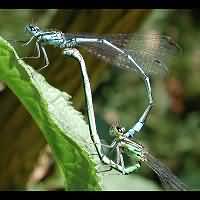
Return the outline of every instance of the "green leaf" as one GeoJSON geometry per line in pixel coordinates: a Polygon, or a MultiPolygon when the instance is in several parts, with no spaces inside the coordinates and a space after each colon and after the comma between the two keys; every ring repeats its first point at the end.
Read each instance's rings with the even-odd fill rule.
{"type": "Polygon", "coordinates": [[[6,41],[0,37],[0,78],[15,94],[26,108],[41,130],[52,150],[55,159],[65,179],[65,186],[66,190],[101,190],[101,180],[96,171],[97,157],[92,157],[91,154],[95,152],[95,150],[90,139],[89,129],[81,114],[73,108],[69,100],[71,96],[57,89],[48,84],[43,76],[19,59],[19,58],[13,47],[6,41]]]}

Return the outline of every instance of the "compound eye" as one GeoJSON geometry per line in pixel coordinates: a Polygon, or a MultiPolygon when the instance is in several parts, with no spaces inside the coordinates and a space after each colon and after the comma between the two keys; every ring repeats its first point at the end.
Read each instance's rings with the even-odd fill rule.
{"type": "Polygon", "coordinates": [[[124,127],[122,127],[121,130],[122,133],[126,133],[124,132],[126,131],[124,127]]]}
{"type": "Polygon", "coordinates": [[[120,132],[121,132],[121,128],[118,126],[116,126],[117,131],[120,132]]]}
{"type": "Polygon", "coordinates": [[[30,30],[34,32],[40,31],[39,30],[39,28],[35,26],[31,25],[29,25],[30,30]]]}
{"type": "Polygon", "coordinates": [[[31,25],[29,25],[30,30],[33,31],[35,30],[35,27],[31,25]]]}
{"type": "Polygon", "coordinates": [[[121,127],[117,126],[116,128],[119,133],[124,133],[125,132],[125,128],[123,127],[121,127]]]}
{"type": "Polygon", "coordinates": [[[124,133],[125,129],[126,128],[121,127],[120,129],[119,127],[119,132],[122,133],[124,133]]]}
{"type": "Polygon", "coordinates": [[[40,29],[37,27],[35,27],[35,31],[39,31],[40,29]]]}

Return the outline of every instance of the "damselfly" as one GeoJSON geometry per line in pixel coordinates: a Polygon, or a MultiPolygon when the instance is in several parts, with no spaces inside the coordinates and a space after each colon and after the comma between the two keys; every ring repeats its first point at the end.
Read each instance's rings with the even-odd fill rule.
{"type": "Polygon", "coordinates": [[[171,171],[168,167],[167,167],[160,161],[153,156],[141,145],[132,140],[128,139],[125,135],[125,128],[117,126],[115,126],[111,128],[112,132],[112,133],[115,137],[111,145],[102,145],[116,150],[117,155],[117,159],[116,164],[122,166],[124,174],[128,174],[134,171],[140,167],[142,162],[146,163],[146,165],[152,169],[158,176],[161,182],[165,189],[170,190],[185,191],[187,190],[187,186],[176,177],[171,171]],[[135,160],[136,163],[134,165],[127,167],[125,167],[123,156],[123,154],[127,154],[130,157],[135,160]]]}
{"type": "Polygon", "coordinates": [[[137,34],[126,34],[104,35],[104,36],[88,34],[75,34],[69,33],[65,34],[61,32],[55,31],[49,31],[45,32],[35,25],[30,24],[26,26],[25,30],[31,34],[32,36],[30,40],[23,45],[27,46],[35,37],[36,41],[36,46],[38,54],[37,56],[29,57],[28,58],[40,58],[40,49],[41,49],[45,59],[45,66],[39,69],[41,70],[49,65],[49,60],[46,51],[44,47],[46,45],[52,45],[52,46],[64,49],[63,54],[67,55],[71,48],[75,48],[82,47],[86,49],[91,53],[103,59],[103,60],[121,68],[132,71],[136,71],[144,80],[147,92],[148,98],[148,105],[136,124],[125,134],[129,137],[133,137],[133,135],[141,130],[153,105],[153,101],[151,87],[149,78],[149,74],[152,73],[164,72],[167,71],[167,62],[171,56],[176,55],[180,48],[170,37],[166,36],[162,36],[158,34],[145,35],[137,34]]]}

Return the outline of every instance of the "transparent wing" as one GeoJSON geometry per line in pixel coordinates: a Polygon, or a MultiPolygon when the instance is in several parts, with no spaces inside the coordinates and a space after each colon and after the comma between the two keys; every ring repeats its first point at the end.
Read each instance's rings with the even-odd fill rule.
{"type": "Polygon", "coordinates": [[[186,191],[187,190],[187,186],[176,177],[171,171],[168,167],[167,167],[161,162],[150,154],[149,153],[145,153],[145,157],[146,159],[145,163],[158,175],[165,189],[170,190],[182,191],[186,191]]]}
{"type": "Polygon", "coordinates": [[[157,34],[145,35],[141,35],[135,34],[132,38],[129,43],[127,47],[126,46],[127,51],[143,69],[146,73],[160,73],[167,72],[169,63],[173,57],[177,55],[181,50],[181,49],[170,37],[162,35],[157,34]]]}
{"type": "MultiPolygon", "coordinates": [[[[157,34],[151,34],[147,35],[141,34],[125,34],[105,35],[101,36],[97,35],[77,34],[77,37],[97,38],[101,38],[105,39],[109,41],[113,44],[127,52],[146,73],[151,74],[164,73],[167,71],[169,62],[173,56],[178,55],[176,54],[182,50],[170,37],[157,34]]],[[[127,59],[127,57],[115,50],[104,44],[94,43],[88,43],[83,45],[84,48],[92,54],[100,58],[109,63],[117,66],[124,69],[135,71],[138,69],[127,59]]]]}

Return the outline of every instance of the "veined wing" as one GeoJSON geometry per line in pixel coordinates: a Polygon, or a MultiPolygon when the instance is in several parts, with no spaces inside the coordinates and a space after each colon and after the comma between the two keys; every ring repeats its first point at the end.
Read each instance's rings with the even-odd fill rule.
{"type": "MultiPolygon", "coordinates": [[[[127,53],[132,56],[132,57],[136,62],[146,73],[151,74],[162,73],[167,71],[168,67],[167,68],[168,63],[173,56],[177,55],[178,52],[180,52],[180,48],[170,37],[164,36],[157,34],[146,35],[138,34],[118,34],[107,36],[109,35],[101,35],[77,34],[77,36],[73,34],[73,37],[98,38],[105,39],[109,41],[113,44],[122,49],[127,53]]],[[[129,60],[128,60],[126,56],[120,53],[116,50],[104,44],[98,43],[88,43],[83,45],[83,47],[96,56],[111,64],[113,64],[121,68],[133,71],[137,71],[137,67],[129,60]]]]}
{"type": "Polygon", "coordinates": [[[157,159],[151,155],[152,154],[146,152],[145,154],[145,158],[146,158],[145,162],[159,177],[165,189],[170,190],[182,191],[186,191],[187,190],[187,186],[181,181],[172,173],[170,169],[157,159]]]}

